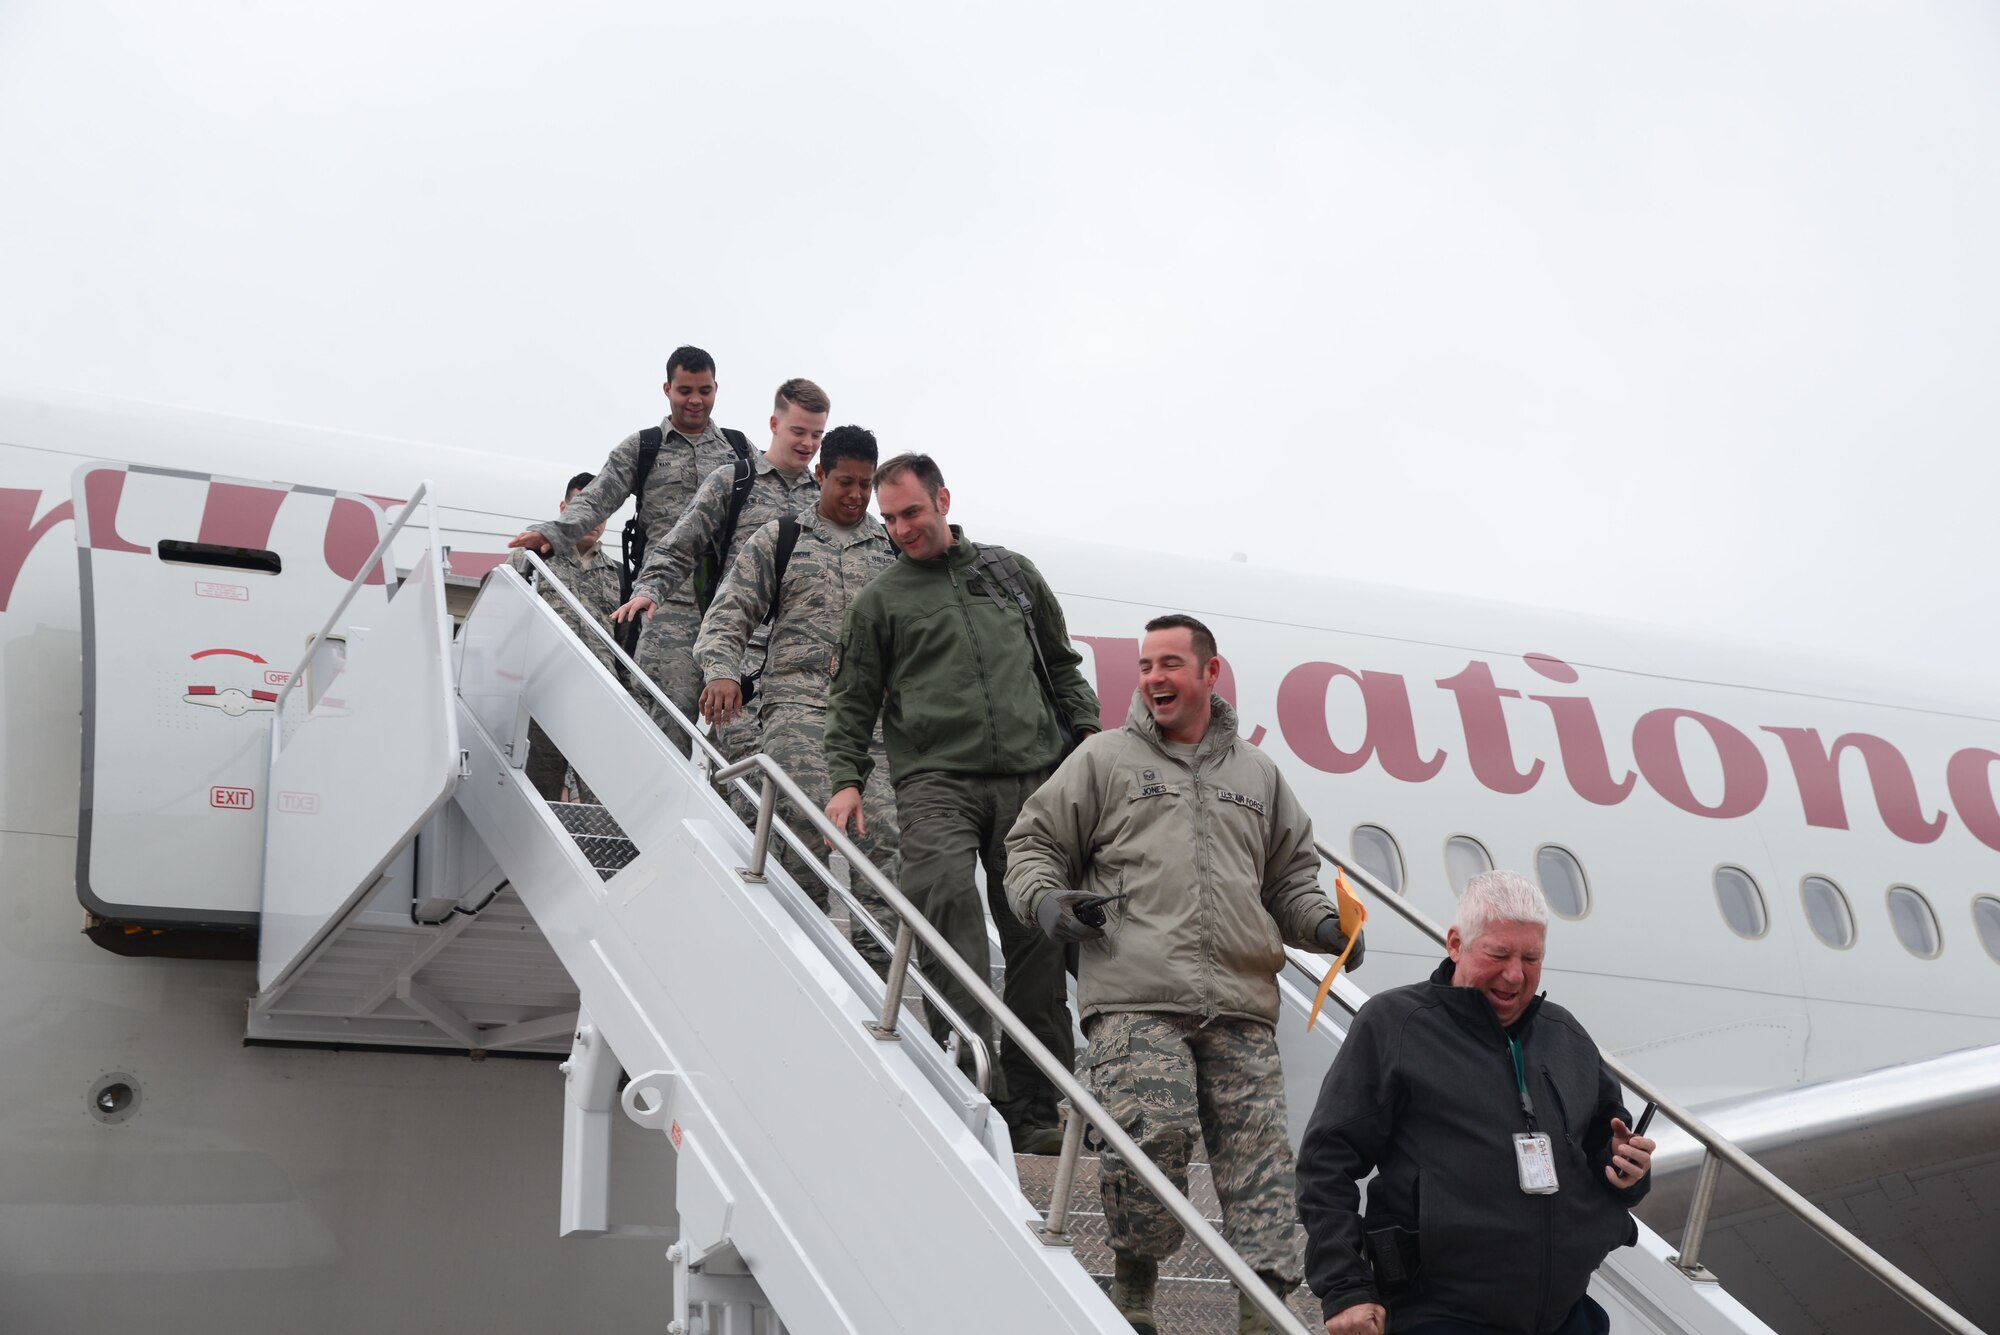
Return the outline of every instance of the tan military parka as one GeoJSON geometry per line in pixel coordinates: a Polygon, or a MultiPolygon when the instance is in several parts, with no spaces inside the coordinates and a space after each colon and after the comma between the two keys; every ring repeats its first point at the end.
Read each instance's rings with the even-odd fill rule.
{"type": "Polygon", "coordinates": [[[1006,892],[1013,912],[1030,925],[1044,895],[1067,887],[1129,897],[1106,906],[1105,936],[1080,945],[1079,1001],[1082,1014],[1145,1010],[1276,1022],[1280,1008],[1276,980],[1286,942],[1318,951],[1317,926],[1338,912],[1318,884],[1319,864],[1309,819],[1271,759],[1239,738],[1235,710],[1217,695],[1209,729],[1189,766],[1165,748],[1143,699],[1136,693],[1124,727],[1087,738],[1027,803],[1007,838],[1006,892]]]}

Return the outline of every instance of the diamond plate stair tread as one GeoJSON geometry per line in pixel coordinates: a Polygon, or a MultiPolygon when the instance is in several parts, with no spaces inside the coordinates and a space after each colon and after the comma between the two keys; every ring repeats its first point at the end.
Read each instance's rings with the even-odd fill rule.
{"type": "Polygon", "coordinates": [[[592,804],[551,802],[549,807],[567,831],[574,836],[584,835],[625,839],[626,835],[606,808],[592,804]]]}
{"type": "Polygon", "coordinates": [[[551,802],[550,808],[593,868],[598,871],[601,879],[608,880],[637,857],[638,851],[605,807],[589,804],[551,802]]]}
{"type": "MultiPolygon", "coordinates": [[[[1234,1288],[1219,1265],[1200,1245],[1190,1242],[1162,1264],[1154,1311],[1161,1335],[1235,1335],[1238,1310],[1234,1288]]],[[[1079,1159],[1074,1180],[1069,1228],[1074,1256],[1104,1289],[1110,1286],[1113,1260],[1106,1234],[1095,1155],[1079,1159]]],[[[1054,1156],[1015,1155],[1023,1194],[1038,1211],[1047,1211],[1057,1160],[1054,1156]]],[[[1199,1161],[1189,1165],[1188,1196],[1201,1214],[1220,1230],[1220,1213],[1208,1164],[1199,1161]]],[[[1322,1328],[1318,1304],[1303,1284],[1290,1297],[1288,1305],[1309,1332],[1322,1328]]]]}

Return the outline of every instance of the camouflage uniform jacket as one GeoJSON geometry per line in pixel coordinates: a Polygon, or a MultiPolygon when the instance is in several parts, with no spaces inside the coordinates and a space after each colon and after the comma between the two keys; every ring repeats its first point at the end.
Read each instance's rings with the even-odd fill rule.
{"type": "MultiPolygon", "coordinates": [[[[585,556],[554,553],[542,558],[543,562],[589,612],[598,624],[615,635],[617,629],[609,623],[608,614],[621,604],[619,566],[598,546],[585,556]]],[[[571,606],[553,589],[541,587],[541,596],[580,639],[608,668],[615,665],[611,652],[597,636],[585,630],[571,606]]],[[[516,551],[509,557],[509,564],[525,578],[532,578],[526,551],[516,551]]]]}
{"type": "Polygon", "coordinates": [[[1025,922],[1033,923],[1037,904],[1051,891],[1072,888],[1128,897],[1106,905],[1105,936],[1082,943],[1078,969],[1080,1013],[1153,1011],[1276,1022],[1280,1010],[1276,975],[1284,963],[1285,942],[1317,951],[1316,928],[1338,911],[1318,885],[1319,862],[1308,817],[1270,757],[1239,739],[1235,709],[1213,695],[1211,724],[1190,763],[1170,753],[1137,691],[1124,727],[1087,738],[1025,805],[1007,839],[1006,889],[1009,906],[1025,922]]]}
{"type": "MultiPolygon", "coordinates": [[[[690,575],[726,522],[736,472],[732,462],[711,472],[702,482],[690,505],[668,534],[653,539],[642,568],[633,585],[633,593],[662,603],[670,593],[691,597],[690,575]]],[[[727,573],[748,537],[769,522],[815,509],[820,488],[809,467],[792,476],[773,466],[765,454],[754,456],[752,482],[739,515],[732,547],[724,555],[721,571],[727,573]]]]}
{"type": "Polygon", "coordinates": [[[760,705],[795,704],[825,709],[840,631],[848,605],[859,591],[895,561],[895,552],[879,520],[867,513],[852,530],[839,528],[815,509],[799,515],[800,531],[784,574],[781,595],[776,585],[776,556],[781,524],[774,520],[750,534],[725,577],[704,620],[694,653],[704,682],[736,677],[754,630],[762,624],[776,600],[779,609],[769,632],[766,665],[758,687],[760,705]]]}
{"type": "MultiPolygon", "coordinates": [[[[678,431],[667,418],[662,420],[663,441],[641,496],[638,516],[655,546],[672,530],[692,501],[702,481],[716,469],[731,465],[737,454],[713,420],[691,440],[678,431]]],[[[592,483],[570,500],[566,509],[556,518],[529,527],[549,540],[557,553],[573,552],[577,538],[611,517],[631,494],[639,457],[641,433],[635,432],[618,445],[597,473],[592,483]]],[[[605,553],[616,561],[616,534],[606,534],[614,549],[605,553]]],[[[685,593],[674,601],[692,602],[691,594],[685,593]]]]}

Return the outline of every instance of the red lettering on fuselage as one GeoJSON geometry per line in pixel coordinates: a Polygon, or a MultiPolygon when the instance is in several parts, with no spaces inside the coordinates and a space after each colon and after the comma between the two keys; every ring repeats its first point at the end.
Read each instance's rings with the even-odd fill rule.
{"type": "Polygon", "coordinates": [[[1840,779],[1841,754],[1851,749],[1862,754],[1880,815],[1890,830],[1905,841],[1920,844],[1934,842],[1942,833],[1949,818],[1942,812],[1926,818],[1908,762],[1893,745],[1881,737],[1863,733],[1843,733],[1829,748],[1823,745],[1817,728],[1767,727],[1762,729],[1782,739],[1795,776],[1807,824],[1824,828],[1847,829],[1849,825],[1840,779]]]}
{"type": "Polygon", "coordinates": [[[1467,755],[1476,778],[1488,789],[1510,795],[1526,792],[1536,784],[1544,770],[1545,762],[1536,758],[1525,772],[1515,768],[1511,740],[1501,702],[1505,698],[1520,698],[1520,691],[1497,686],[1489,664],[1475,660],[1454,676],[1438,680],[1436,685],[1455,694],[1467,744],[1467,755]]]}
{"type": "Polygon", "coordinates": [[[2000,753],[1982,748],[1966,748],[1956,753],[1947,764],[1947,785],[1954,807],[1972,835],[1988,847],[2000,850],[2000,800],[1996,800],[1992,777],[1993,766],[2000,762],[2000,753]]]}
{"type": "Polygon", "coordinates": [[[1279,687],[1277,706],[1280,732],[1300,760],[1326,773],[1352,773],[1375,757],[1390,776],[1411,783],[1427,781],[1441,770],[1448,753],[1438,749],[1427,759],[1420,756],[1405,678],[1394,674],[1355,671],[1334,663],[1309,662],[1290,670],[1279,687]],[[1359,687],[1365,711],[1365,731],[1362,743],[1354,752],[1344,751],[1332,740],[1327,709],[1329,688],[1336,677],[1352,681],[1359,687]]]}
{"type": "Polygon", "coordinates": [[[1768,788],[1768,768],[1752,739],[1722,720],[1698,711],[1682,709],[1657,709],[1644,714],[1635,725],[1633,737],[1635,761],[1649,784],[1671,804],[1692,814],[1721,819],[1747,815],[1759,806],[1768,788]],[[1704,805],[1692,791],[1680,755],[1676,724],[1685,718],[1702,726],[1719,754],[1723,776],[1723,792],[1714,806],[1704,805]]]}
{"type": "MultiPolygon", "coordinates": [[[[1578,797],[1604,807],[1626,801],[1640,777],[1675,808],[1709,819],[1730,819],[1756,812],[1769,791],[1769,769],[1756,743],[1736,726],[1711,715],[1683,708],[1654,709],[1638,718],[1631,737],[1637,772],[1614,775],[1599,719],[1587,695],[1526,695],[1551,712],[1564,778],[1578,797]],[[1711,804],[1696,796],[1682,758],[1683,720],[1699,726],[1715,749],[1722,776],[1721,794],[1711,804]]],[[[1388,776],[1410,783],[1428,782],[1442,771],[1450,752],[1420,744],[1405,677],[1325,662],[1305,662],[1287,671],[1277,690],[1277,726],[1295,756],[1321,772],[1348,775],[1375,761],[1388,776]],[[1350,752],[1333,741],[1329,704],[1337,679],[1356,690],[1365,720],[1360,744],[1350,752]]],[[[1846,830],[1850,820],[1840,783],[1840,762],[1848,751],[1860,752],[1883,824],[1900,839],[1920,845],[1938,840],[1950,822],[1946,809],[1927,811],[1910,765],[1895,744],[1872,734],[1849,731],[1825,746],[1817,728],[1765,726],[1784,746],[1808,826],[1846,830]]],[[[1435,684],[1455,697],[1472,776],[1493,792],[1518,795],[1535,787],[1550,762],[1531,755],[1517,760],[1502,703],[1523,693],[1498,683],[1488,662],[1476,660],[1435,684]]],[[[267,547],[287,489],[213,480],[206,498],[198,540],[230,546],[267,547]]],[[[44,494],[37,489],[0,488],[0,611],[6,611],[24,565],[40,541],[75,513],[68,499],[37,515],[44,494]]],[[[2000,751],[1968,746],[1950,757],[1945,778],[1950,801],[1972,837],[2000,852],[2000,798],[1994,787],[2000,751]]],[[[324,536],[323,555],[334,574],[353,579],[379,540],[379,509],[401,505],[395,498],[334,496],[324,536]]],[[[1137,638],[1076,636],[1091,647],[1104,727],[1122,725],[1139,682],[1137,638]]],[[[152,549],[121,537],[115,524],[127,474],[106,466],[85,473],[83,488],[90,544],[96,550],[144,554],[152,549]]],[[[1569,686],[1579,682],[1577,669],[1548,654],[1527,654],[1522,661],[1540,677],[1569,686]]],[[[455,573],[481,573],[504,560],[504,553],[452,553],[455,573]]],[[[1237,700],[1236,674],[1225,659],[1216,692],[1233,703],[1237,700]]],[[[1246,740],[1258,745],[1266,729],[1246,726],[1246,740]]],[[[385,574],[378,562],[367,580],[381,584],[385,574]]]]}
{"type": "Polygon", "coordinates": [[[44,535],[57,524],[72,519],[73,504],[66,499],[51,508],[38,521],[35,517],[35,508],[42,494],[39,490],[0,488],[0,611],[6,610],[14,587],[27,558],[44,535]]]}
{"type": "MultiPolygon", "coordinates": [[[[1623,778],[1614,781],[1594,708],[1589,698],[1534,695],[1527,697],[1546,706],[1553,716],[1564,774],[1574,792],[1594,804],[1608,806],[1622,802],[1636,785],[1637,776],[1629,769],[1623,778]]],[[[1545,654],[1527,654],[1523,659],[1533,671],[1551,680],[1572,685],[1580,679],[1575,667],[1545,654]]]]}
{"type": "Polygon", "coordinates": [[[202,543],[267,550],[277,512],[289,494],[286,489],[264,486],[252,486],[213,480],[209,485],[198,541],[202,543]]]}
{"type": "MultiPolygon", "coordinates": [[[[358,574],[380,540],[379,516],[367,505],[346,496],[335,496],[325,532],[323,552],[328,567],[341,578],[351,580],[358,574]]],[[[363,583],[380,585],[386,581],[378,561],[363,583]]]]}

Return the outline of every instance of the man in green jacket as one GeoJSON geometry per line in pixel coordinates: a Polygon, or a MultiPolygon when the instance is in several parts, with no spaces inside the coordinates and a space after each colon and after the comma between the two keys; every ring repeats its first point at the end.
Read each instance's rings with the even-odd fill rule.
{"type": "MultiPolygon", "coordinates": [[[[1239,739],[1235,711],[1213,691],[1222,669],[1212,634],[1200,621],[1177,613],[1148,622],[1140,660],[1141,683],[1124,727],[1085,742],[1026,804],[1008,837],[1007,897],[1013,912],[1057,941],[1079,944],[1079,1002],[1089,1043],[1083,1076],[1094,1095],[1184,1193],[1192,1146],[1205,1139],[1228,1240],[1281,1298],[1300,1281],[1294,1158],[1288,1140],[1283,1074],[1275,1035],[1285,943],[1336,954],[1346,947],[1336,907],[1321,890],[1311,822],[1270,757],[1239,739]]],[[[1153,1297],[1158,1267],[1182,1242],[1182,1229],[1116,1154],[1100,1159],[1101,1186],[1114,1263],[1113,1301],[1138,1332],[1154,1335],[1153,1297]]],[[[1255,1307],[1241,1298],[1238,1329],[1244,1335],[1269,1329],[1255,1307]]]]}
{"type": "MultiPolygon", "coordinates": [[[[1079,671],[1080,657],[1070,645],[1061,609],[1047,584],[1028,560],[974,544],[947,520],[951,494],[929,456],[905,454],[885,461],[874,476],[878,505],[900,557],[854,598],[845,617],[828,705],[825,747],[832,796],[825,813],[838,827],[865,830],[862,788],[872,768],[869,745],[880,716],[902,837],[902,889],[976,974],[989,976],[986,916],[974,878],[977,863],[985,864],[988,899],[1004,950],[1006,1004],[1059,1060],[1073,1065],[1074,1043],[1061,948],[1013,918],[1000,895],[1006,868],[1005,837],[1023,803],[1061,760],[1066,735],[1080,737],[1100,727],[1098,700],[1079,671]],[[1030,604],[1024,609],[1008,585],[1010,570],[1030,604]]],[[[1003,1044],[992,1093],[1019,1151],[1047,1153],[1059,1148],[1056,1090],[1009,1041],[1003,1044]]],[[[990,1034],[994,1026],[952,976],[937,970],[932,976],[955,1011],[990,1034]]],[[[940,1043],[948,1031],[933,1022],[940,1043]]]]}

